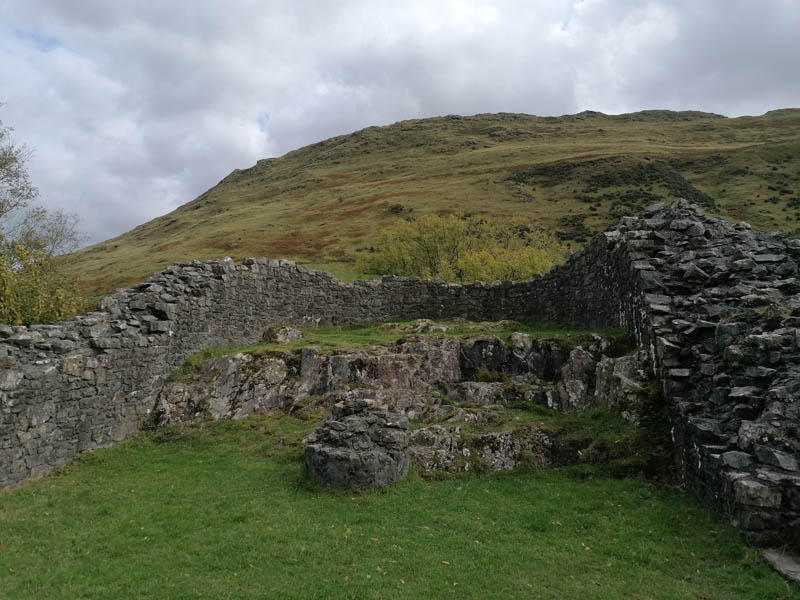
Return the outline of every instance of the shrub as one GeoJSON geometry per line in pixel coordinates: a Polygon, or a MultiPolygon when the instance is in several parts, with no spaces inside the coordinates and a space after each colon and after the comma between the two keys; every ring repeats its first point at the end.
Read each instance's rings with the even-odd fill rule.
{"type": "Polygon", "coordinates": [[[62,275],[56,267],[51,256],[45,252],[31,250],[23,246],[15,246],[13,253],[0,254],[0,322],[15,325],[24,325],[57,321],[69,318],[85,308],[86,301],[77,291],[73,282],[62,275]]]}
{"type": "Polygon", "coordinates": [[[383,236],[378,251],[360,259],[359,269],[364,272],[405,276],[432,277],[461,282],[481,280],[523,280],[548,271],[554,264],[562,261],[564,249],[556,237],[521,220],[494,221],[448,216],[427,215],[413,221],[404,223],[383,236]]]}

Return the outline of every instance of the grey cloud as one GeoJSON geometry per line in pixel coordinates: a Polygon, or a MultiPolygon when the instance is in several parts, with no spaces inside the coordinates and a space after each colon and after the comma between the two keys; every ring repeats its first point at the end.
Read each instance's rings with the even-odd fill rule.
{"type": "Polygon", "coordinates": [[[800,6],[793,0],[698,2],[691,0],[604,0],[562,1],[498,0],[371,2],[364,0],[318,1],[197,0],[191,3],[54,0],[12,0],[0,5],[0,74],[14,85],[0,86],[0,119],[17,128],[18,137],[38,149],[30,168],[47,206],[77,211],[92,242],[115,235],[190,200],[234,169],[315,141],[370,125],[443,114],[507,111],[560,115],[586,109],[615,112],[655,108],[689,108],[738,115],[798,104],[800,80],[793,75],[800,58],[800,6]]]}

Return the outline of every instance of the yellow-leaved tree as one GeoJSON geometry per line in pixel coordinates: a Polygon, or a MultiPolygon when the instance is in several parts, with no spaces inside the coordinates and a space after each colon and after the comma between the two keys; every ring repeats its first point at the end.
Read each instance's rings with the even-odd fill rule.
{"type": "Polygon", "coordinates": [[[359,269],[366,273],[437,278],[456,282],[508,280],[524,280],[548,271],[555,264],[562,262],[565,250],[555,236],[520,219],[491,220],[452,216],[425,215],[416,220],[404,223],[383,235],[378,250],[360,258],[359,269]]]}
{"type": "Polygon", "coordinates": [[[0,323],[16,325],[50,322],[67,318],[84,308],[86,303],[72,282],[61,275],[53,259],[55,255],[75,249],[81,241],[76,229],[77,218],[62,211],[49,211],[41,207],[30,207],[31,203],[38,195],[38,190],[31,182],[25,165],[31,153],[25,146],[15,144],[12,130],[0,123],[0,323]]]}
{"type": "Polygon", "coordinates": [[[51,256],[40,250],[33,250],[20,245],[14,248],[13,254],[3,254],[0,258],[0,323],[16,325],[52,322],[66,319],[74,315],[85,307],[85,300],[78,292],[74,283],[62,275],[54,264],[51,256]]]}

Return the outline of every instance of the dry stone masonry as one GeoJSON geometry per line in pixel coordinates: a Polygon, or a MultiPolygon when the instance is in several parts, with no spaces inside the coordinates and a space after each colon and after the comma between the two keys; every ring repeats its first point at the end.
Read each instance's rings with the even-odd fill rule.
{"type": "MultiPolygon", "coordinates": [[[[800,243],[781,234],[753,232],[749,226],[707,217],[698,209],[681,201],[649,208],[641,217],[625,217],[615,229],[595,237],[563,266],[527,282],[463,285],[394,277],[347,285],[289,262],[251,258],[236,266],[230,260],[182,263],[166,269],[135,288],[119,291],[102,302],[99,310],[66,323],[25,327],[0,327],[0,486],[9,487],[45,474],[85,451],[114,443],[133,432],[158,409],[165,377],[190,354],[214,346],[257,341],[268,327],[398,320],[419,318],[530,319],[557,321],[576,327],[622,327],[632,332],[661,382],[674,433],[677,457],[687,486],[704,501],[730,517],[746,540],[758,545],[786,544],[800,549],[800,353],[800,288],[797,277],[800,243]]],[[[562,407],[579,404],[587,393],[578,386],[557,394],[562,407]]],[[[576,356],[571,367],[576,374],[592,368],[585,357],[576,356]]],[[[189,401],[172,410],[174,415],[193,413],[189,401]]],[[[489,343],[474,352],[495,361],[489,343]]],[[[624,366],[606,365],[606,370],[624,377],[624,366]]],[[[267,380],[282,378],[279,363],[267,380]]],[[[310,356],[305,368],[314,369],[310,356]]]]}

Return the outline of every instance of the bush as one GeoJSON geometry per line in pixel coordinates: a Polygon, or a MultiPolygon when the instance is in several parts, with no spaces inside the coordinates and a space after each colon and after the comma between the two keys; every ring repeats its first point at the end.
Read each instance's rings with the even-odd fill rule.
{"type": "Polygon", "coordinates": [[[562,260],[564,249],[555,236],[519,220],[493,221],[447,216],[428,215],[405,223],[383,236],[378,251],[360,259],[359,267],[362,272],[433,278],[462,282],[481,280],[523,280],[547,271],[556,263],[562,260]]]}
{"type": "Polygon", "coordinates": [[[57,321],[69,318],[85,308],[85,301],[75,288],[74,283],[62,276],[55,265],[51,256],[45,252],[30,250],[23,246],[15,246],[13,253],[0,254],[0,322],[15,325],[24,325],[57,321]]]}

